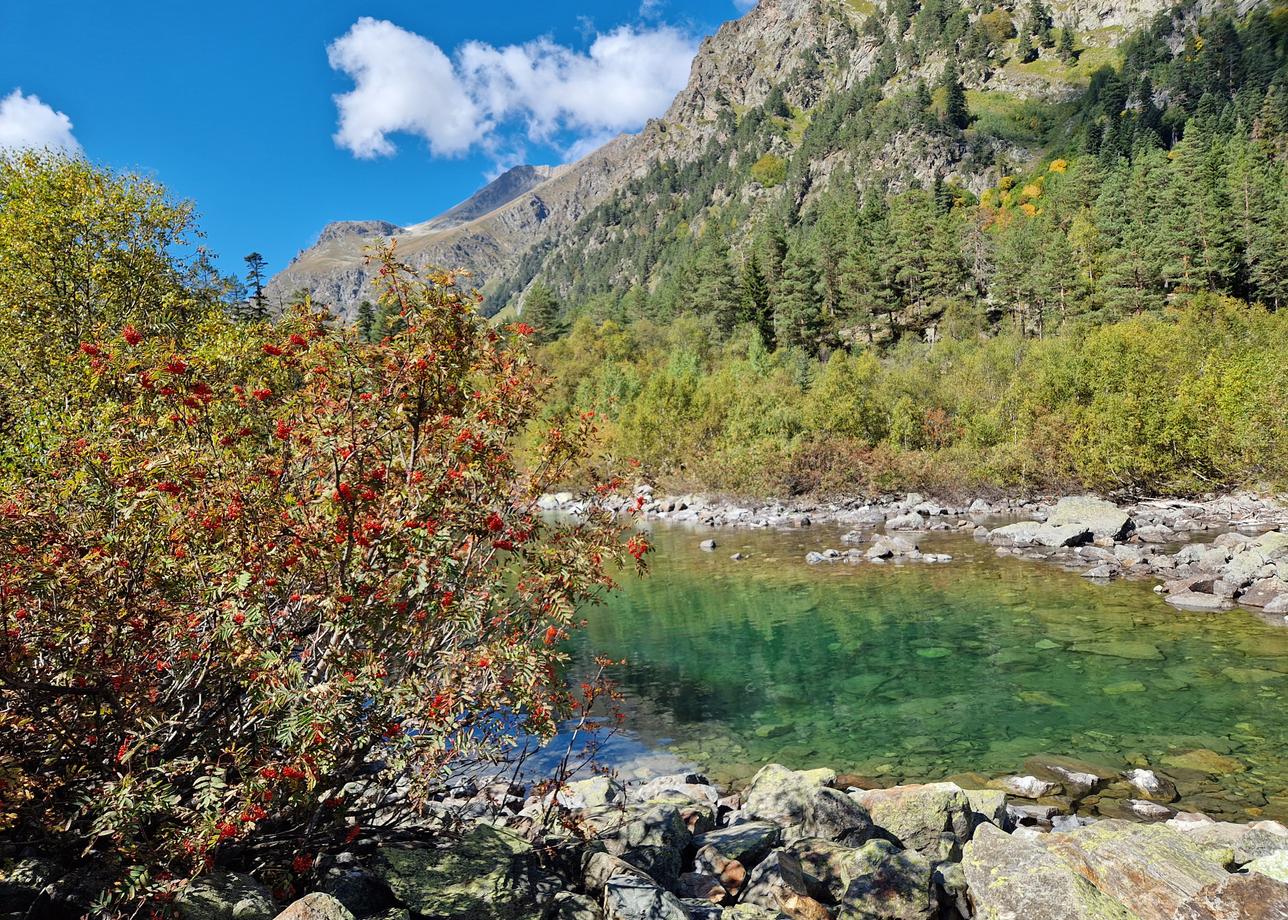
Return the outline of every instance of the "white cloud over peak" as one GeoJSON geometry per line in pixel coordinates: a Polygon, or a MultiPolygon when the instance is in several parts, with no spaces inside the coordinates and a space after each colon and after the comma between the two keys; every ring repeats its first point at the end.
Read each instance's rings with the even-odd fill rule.
{"type": "Polygon", "coordinates": [[[494,154],[521,149],[521,139],[564,145],[569,156],[588,152],[588,144],[637,127],[662,112],[686,81],[698,40],[670,26],[639,28],[625,26],[596,36],[584,53],[545,39],[499,48],[474,40],[463,45],[451,59],[432,41],[386,21],[364,17],[328,48],[330,65],[354,79],[354,89],[336,97],[339,119],[335,142],[359,157],[390,155],[396,149],[391,134],[406,133],[423,137],[436,157],[461,154],[477,146],[494,154]]]}
{"type": "Polygon", "coordinates": [[[7,96],[0,100],[0,149],[42,148],[74,154],[80,153],[81,149],[72,132],[73,126],[69,117],[44,103],[35,95],[24,95],[20,89],[15,89],[7,96]]]}

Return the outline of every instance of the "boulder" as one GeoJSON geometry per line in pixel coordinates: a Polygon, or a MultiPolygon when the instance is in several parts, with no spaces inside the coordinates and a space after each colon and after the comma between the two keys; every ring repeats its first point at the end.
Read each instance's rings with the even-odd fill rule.
{"type": "Polygon", "coordinates": [[[617,875],[636,875],[642,878],[648,878],[647,872],[628,862],[603,850],[588,851],[583,857],[581,875],[583,887],[592,894],[599,895],[610,878],[617,875]]]}
{"type": "Polygon", "coordinates": [[[962,864],[977,920],[1135,920],[1130,911],[1100,891],[1063,861],[1049,852],[1039,841],[1017,837],[985,824],[979,828],[971,842],[966,845],[962,864]]]}
{"type": "Polygon", "coordinates": [[[890,518],[885,523],[885,529],[893,531],[917,531],[926,529],[926,519],[919,513],[914,511],[907,514],[890,518]]]}
{"type": "Polygon", "coordinates": [[[413,912],[445,920],[525,920],[538,917],[559,886],[541,873],[530,844],[513,835],[487,824],[478,824],[456,841],[437,846],[384,846],[372,861],[372,870],[384,880],[398,900],[413,912]]]}
{"type": "MultiPolygon", "coordinates": [[[[856,846],[869,839],[873,834],[873,821],[867,809],[845,793],[831,787],[824,787],[815,791],[809,814],[800,830],[800,836],[816,837],[856,846]]],[[[799,836],[793,833],[788,836],[799,836]]]]}
{"type": "Polygon", "coordinates": [[[876,869],[887,857],[898,851],[898,846],[885,839],[874,839],[857,848],[816,838],[802,838],[787,845],[786,850],[799,861],[807,888],[812,897],[824,903],[839,903],[853,879],[876,869]]]}
{"type": "Polygon", "coordinates": [[[567,891],[561,891],[556,894],[552,900],[547,920],[603,920],[603,912],[598,903],[586,896],[567,891]]]}
{"type": "Polygon", "coordinates": [[[1104,782],[1117,777],[1114,771],[1093,763],[1061,755],[1044,754],[1028,758],[1024,763],[1025,770],[1039,778],[1059,783],[1070,796],[1080,798],[1094,791],[1104,782]]]}
{"type": "Polygon", "coordinates": [[[930,920],[938,916],[938,901],[932,864],[924,855],[912,850],[904,850],[887,854],[875,865],[856,875],[843,896],[836,920],[930,920]]]}
{"type": "Polygon", "coordinates": [[[270,892],[252,877],[242,874],[226,872],[217,872],[195,878],[177,895],[175,903],[179,917],[183,920],[272,920],[277,914],[270,892]]]}
{"type": "Polygon", "coordinates": [[[277,916],[275,920],[354,920],[354,915],[341,903],[329,894],[315,891],[295,901],[277,916]]]}
{"type": "Polygon", "coordinates": [[[621,855],[621,860],[645,873],[656,882],[669,889],[673,889],[678,883],[683,861],[679,851],[669,846],[646,845],[631,848],[621,855]]]}
{"type": "Polygon", "coordinates": [[[1229,609],[1232,605],[1227,598],[1213,594],[1190,591],[1182,591],[1167,595],[1165,601],[1170,605],[1182,610],[1201,612],[1206,611],[1214,612],[1229,609]]]}
{"type": "Polygon", "coordinates": [[[874,537],[873,544],[864,554],[868,559],[877,559],[915,557],[920,554],[918,545],[915,541],[903,536],[878,535],[874,537]]]}
{"type": "Polygon", "coordinates": [[[780,910],[795,920],[830,920],[828,910],[809,894],[799,861],[785,850],[780,849],[770,853],[750,874],[739,903],[780,910]]]}
{"type": "Polygon", "coordinates": [[[715,878],[730,895],[736,896],[744,887],[748,873],[746,866],[738,860],[729,858],[720,853],[714,846],[708,845],[698,849],[694,857],[694,871],[715,878]]]}
{"type": "Polygon", "coordinates": [[[590,828],[598,830],[598,838],[604,842],[608,851],[619,856],[630,849],[646,846],[660,846],[682,851],[691,843],[692,834],[679,806],[667,803],[629,805],[624,808],[613,806],[590,810],[582,814],[590,828]]]}
{"type": "Polygon", "coordinates": [[[780,826],[768,821],[749,821],[693,837],[693,846],[700,850],[710,847],[726,859],[739,861],[745,866],[754,866],[782,841],[782,830],[780,826]]]}
{"type": "Polygon", "coordinates": [[[1163,803],[1169,803],[1175,801],[1177,797],[1177,791],[1175,785],[1169,780],[1158,776],[1154,771],[1146,769],[1133,769],[1125,772],[1121,775],[1136,791],[1141,798],[1163,803]]]}
{"type": "Polygon", "coordinates": [[[1251,874],[1247,875],[1231,875],[1200,890],[1172,916],[1171,920],[1258,920],[1288,920],[1288,886],[1265,875],[1251,874]]]}
{"type": "Polygon", "coordinates": [[[604,886],[603,909],[605,920],[689,920],[689,913],[674,895],[663,889],[648,879],[633,875],[619,875],[611,877],[604,886]]]}
{"type": "Polygon", "coordinates": [[[1058,793],[1061,787],[1059,783],[1041,779],[1031,775],[1011,775],[1000,779],[996,781],[997,786],[1009,794],[1024,798],[1035,799],[1058,793]]]}
{"type": "Polygon", "coordinates": [[[1288,852],[1288,837],[1280,835],[1269,830],[1232,822],[1213,821],[1201,823],[1178,823],[1172,826],[1205,849],[1211,851],[1230,850],[1235,864],[1242,865],[1280,853],[1288,852]]]}
{"type": "Polygon", "coordinates": [[[1092,539],[1091,531],[1085,527],[1075,524],[1056,526],[1047,523],[1029,522],[1018,522],[997,528],[989,533],[989,542],[995,545],[1020,547],[1037,546],[1056,548],[1078,546],[1088,542],[1092,539]]]}
{"type": "Polygon", "coordinates": [[[987,821],[1005,830],[1009,824],[1005,793],[999,790],[977,789],[963,789],[969,803],[973,816],[972,827],[976,826],[982,821],[987,821]]]}
{"type": "Polygon", "coordinates": [[[1278,531],[1271,531],[1263,534],[1251,543],[1251,547],[1261,553],[1268,561],[1275,562],[1288,560],[1288,532],[1278,531]]]}
{"type": "Polygon", "coordinates": [[[571,808],[596,808],[611,804],[625,801],[627,797],[625,787],[616,780],[606,776],[597,776],[567,783],[560,790],[561,801],[571,808]],[[578,802],[582,804],[569,804],[578,802]]]}
{"type": "Polygon", "coordinates": [[[1281,882],[1288,883],[1288,851],[1281,850],[1255,859],[1243,866],[1245,872],[1259,873],[1281,882]]]}
{"type": "MultiPolygon", "coordinates": [[[[1256,580],[1242,593],[1238,597],[1239,603],[1249,606],[1262,608],[1273,603],[1279,598],[1288,597],[1288,582],[1279,576],[1275,576],[1256,580]]],[[[1281,566],[1281,570],[1288,574],[1288,566],[1281,566]]]]}
{"type": "Polygon", "coordinates": [[[830,770],[793,771],[777,764],[768,764],[757,772],[746,792],[743,813],[748,819],[768,821],[785,828],[799,827],[812,817],[815,794],[835,779],[835,773],[830,770]]]}
{"type": "Polygon", "coordinates": [[[699,548],[705,551],[711,552],[717,548],[718,544],[714,539],[707,539],[699,542],[699,548]]]}
{"type": "Polygon", "coordinates": [[[695,774],[675,774],[655,778],[630,791],[630,797],[641,802],[649,802],[668,792],[675,792],[694,800],[715,805],[720,797],[719,791],[713,786],[706,782],[706,778],[695,774]]]}
{"type": "Polygon", "coordinates": [[[950,832],[962,843],[970,838],[974,823],[974,812],[966,793],[953,782],[898,786],[890,789],[866,790],[850,793],[850,797],[871,815],[872,822],[885,831],[902,847],[925,850],[937,844],[941,833],[950,832]]]}
{"type": "Polygon", "coordinates": [[[1110,818],[1066,833],[1045,836],[1041,842],[1048,852],[1060,859],[1104,893],[1127,908],[1142,920],[1171,920],[1178,910],[1208,886],[1221,882],[1226,876],[1225,869],[1187,836],[1162,824],[1143,824],[1110,818]]]}
{"type": "Polygon", "coordinates": [[[1128,512],[1107,501],[1091,496],[1070,496],[1059,500],[1048,517],[1047,523],[1054,526],[1079,525],[1089,530],[1095,538],[1118,541],[1126,538],[1134,528],[1132,519],[1128,512]]]}

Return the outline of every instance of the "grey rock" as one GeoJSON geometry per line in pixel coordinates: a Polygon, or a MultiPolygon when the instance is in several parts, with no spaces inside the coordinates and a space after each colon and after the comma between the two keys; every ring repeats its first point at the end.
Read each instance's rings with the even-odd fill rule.
{"type": "Polygon", "coordinates": [[[866,809],[875,824],[889,834],[900,846],[918,850],[926,850],[938,845],[940,834],[948,831],[961,843],[969,839],[975,824],[974,811],[967,794],[954,783],[931,783],[853,792],[849,796],[866,809]]]}
{"type": "Polygon", "coordinates": [[[603,904],[605,920],[689,920],[689,914],[676,896],[656,885],[650,880],[633,875],[618,875],[609,879],[604,886],[604,899],[603,904]]]}
{"type": "Polygon", "coordinates": [[[887,855],[869,871],[862,872],[852,880],[843,897],[836,920],[930,920],[938,915],[938,899],[934,881],[933,867],[927,858],[914,850],[904,850],[887,855]]]}
{"type": "Polygon", "coordinates": [[[1100,891],[1065,862],[1051,854],[1040,841],[1014,836],[987,825],[979,828],[973,840],[966,845],[962,865],[974,907],[976,920],[1137,920],[1126,908],[1100,891]]]}
{"type": "Polygon", "coordinates": [[[1050,513],[1047,523],[1054,526],[1077,525],[1087,528],[1095,538],[1101,538],[1115,541],[1123,539],[1131,532],[1134,526],[1130,515],[1110,502],[1091,496],[1074,496],[1060,499],[1050,513]]]}
{"type": "Polygon", "coordinates": [[[184,920],[271,920],[278,914],[268,889],[248,875],[224,872],[219,872],[194,879],[177,897],[175,903],[180,917],[184,920]]]}
{"type": "Polygon", "coordinates": [[[1191,591],[1184,591],[1168,595],[1165,599],[1166,603],[1176,608],[1188,611],[1205,612],[1214,612],[1229,609],[1231,605],[1228,599],[1212,594],[1203,594],[1191,591]]]}
{"type": "Polygon", "coordinates": [[[700,849],[710,846],[728,860],[737,860],[745,866],[754,866],[782,841],[783,835],[781,826],[770,821],[750,821],[693,837],[693,846],[700,849]]]}
{"type": "Polygon", "coordinates": [[[999,788],[1012,795],[1024,798],[1035,799],[1056,793],[1060,790],[1060,784],[1029,775],[1012,775],[1000,779],[996,781],[999,788]]]}
{"type": "Polygon", "coordinates": [[[740,903],[753,905],[768,909],[780,909],[792,916],[827,918],[827,913],[823,906],[810,895],[802,871],[800,862],[789,852],[780,849],[772,852],[753,870],[740,897],[740,903]]]}
{"type": "Polygon", "coordinates": [[[708,539],[700,542],[699,547],[701,549],[708,552],[713,551],[717,548],[718,544],[716,540],[712,539],[708,539]]]}
{"type": "Polygon", "coordinates": [[[603,912],[598,903],[587,896],[567,891],[561,891],[554,896],[551,903],[548,920],[603,920],[603,912]]]}
{"type": "Polygon", "coordinates": [[[1082,525],[1071,524],[1056,526],[1044,523],[1028,522],[1019,522],[995,529],[990,534],[989,541],[995,545],[1020,547],[1037,546],[1054,548],[1078,546],[1090,541],[1092,532],[1082,525]]]}
{"type": "Polygon", "coordinates": [[[926,519],[916,511],[888,519],[885,523],[885,529],[893,531],[917,531],[926,529],[926,519]]]}
{"type": "Polygon", "coordinates": [[[298,899],[277,915],[276,920],[354,920],[354,915],[341,903],[329,894],[319,892],[315,892],[298,899]]]}

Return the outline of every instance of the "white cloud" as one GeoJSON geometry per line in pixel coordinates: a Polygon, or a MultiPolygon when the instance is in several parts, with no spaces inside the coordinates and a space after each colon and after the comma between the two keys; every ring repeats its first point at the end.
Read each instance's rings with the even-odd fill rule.
{"type": "Polygon", "coordinates": [[[752,9],[756,4],[758,0],[733,0],[733,4],[739,11],[744,13],[752,9]]]}
{"type": "Polygon", "coordinates": [[[24,95],[20,89],[16,89],[0,101],[0,149],[43,148],[79,155],[81,149],[72,132],[73,125],[69,117],[44,103],[35,95],[24,95]]]}
{"type": "Polygon", "coordinates": [[[355,80],[354,90],[336,97],[340,120],[335,142],[360,157],[386,156],[396,150],[390,135],[404,132],[425,138],[435,156],[457,155],[477,146],[492,152],[521,149],[520,136],[532,141],[565,145],[570,155],[587,152],[587,144],[640,126],[647,118],[660,114],[686,82],[697,39],[670,26],[647,28],[622,27],[596,36],[586,52],[576,51],[547,39],[498,48],[481,42],[467,42],[451,60],[435,43],[386,21],[363,18],[329,47],[329,63],[355,80]]]}

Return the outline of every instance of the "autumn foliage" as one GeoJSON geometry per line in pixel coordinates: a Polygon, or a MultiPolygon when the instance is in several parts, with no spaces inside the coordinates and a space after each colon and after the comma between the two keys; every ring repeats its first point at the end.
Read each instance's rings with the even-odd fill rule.
{"type": "Polygon", "coordinates": [[[528,356],[522,330],[491,328],[474,314],[475,299],[447,275],[417,276],[385,252],[380,296],[404,318],[398,333],[373,346],[306,303],[274,325],[242,325],[208,314],[183,339],[117,315],[85,328],[74,351],[60,356],[64,412],[40,419],[40,445],[9,464],[0,512],[0,833],[59,853],[85,854],[110,869],[110,897],[161,896],[190,873],[248,848],[278,846],[299,853],[354,839],[374,820],[381,795],[397,786],[410,808],[454,765],[500,756],[521,736],[547,736],[581,704],[568,693],[561,642],[577,624],[577,609],[606,589],[619,565],[637,565],[648,547],[639,536],[624,542],[617,522],[598,512],[577,523],[551,524],[536,512],[535,499],[577,465],[594,429],[589,415],[547,431],[533,461],[518,469],[510,445],[533,425],[547,381],[528,356]]]}

